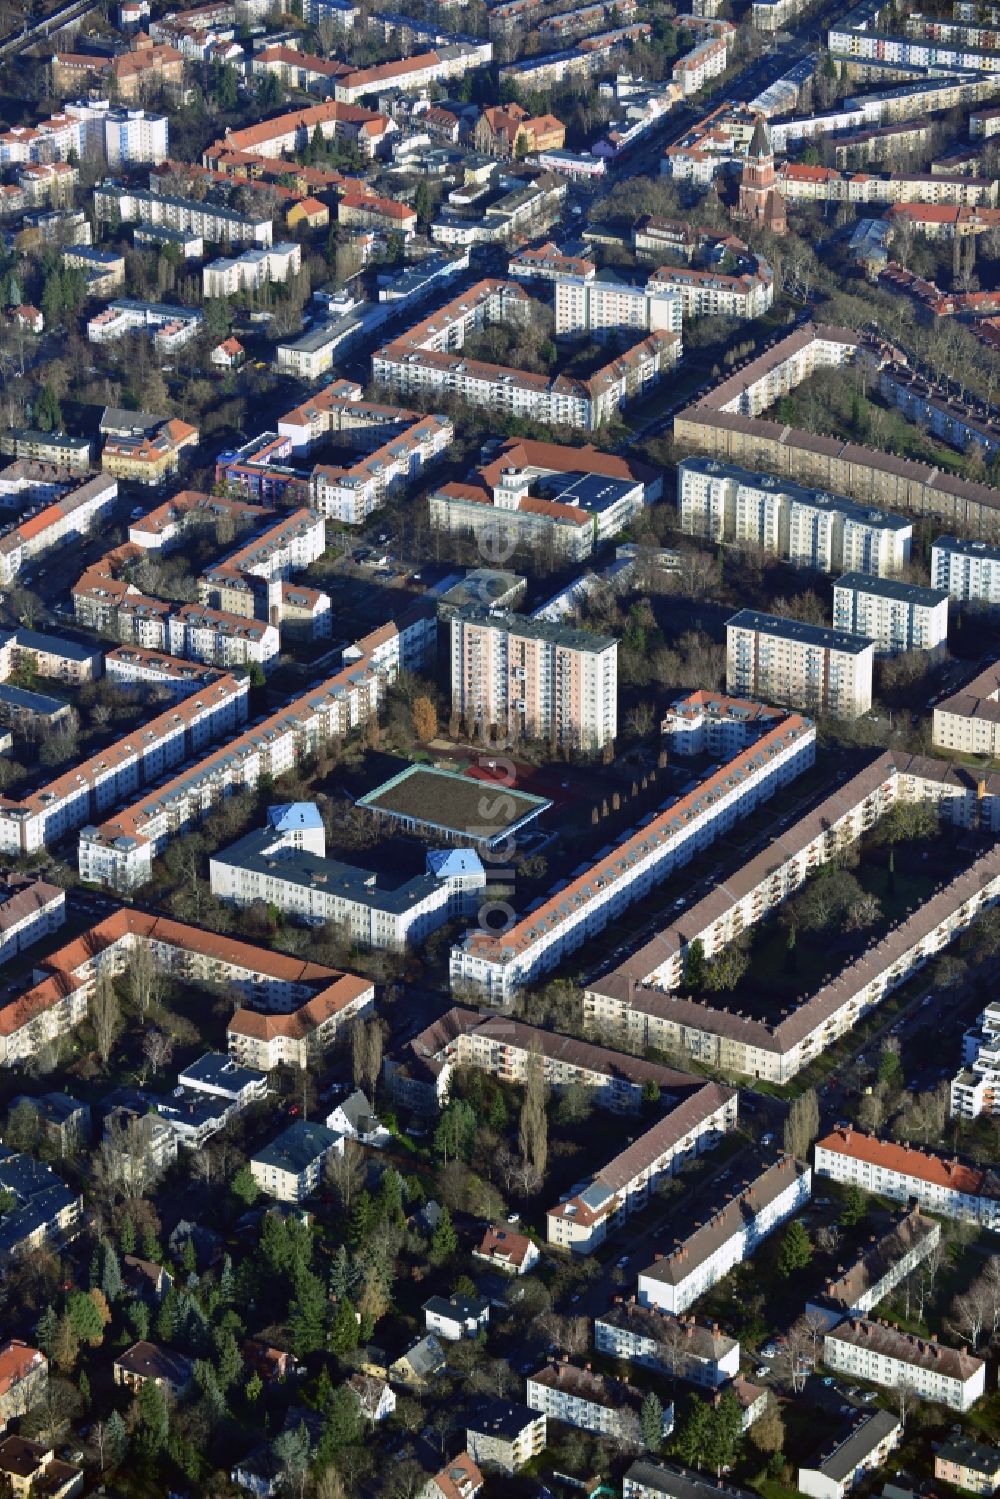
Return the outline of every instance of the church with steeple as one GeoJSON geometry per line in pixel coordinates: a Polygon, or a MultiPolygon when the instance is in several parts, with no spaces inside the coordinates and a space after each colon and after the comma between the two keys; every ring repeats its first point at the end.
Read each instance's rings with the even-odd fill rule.
{"type": "Polygon", "coordinates": [[[765,117],[761,115],[757,119],[741,174],[738,205],[733,211],[733,217],[760,225],[778,236],[787,233],[787,219],[785,202],[775,183],[775,169],[774,154],[765,117]]]}

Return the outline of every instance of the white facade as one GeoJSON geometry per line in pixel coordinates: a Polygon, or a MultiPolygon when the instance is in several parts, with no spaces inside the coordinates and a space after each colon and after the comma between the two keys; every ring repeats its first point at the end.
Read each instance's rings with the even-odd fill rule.
{"type": "Polygon", "coordinates": [[[293,242],[282,242],[260,249],[248,249],[235,258],[221,258],[211,261],[203,267],[203,294],[205,298],[228,297],[245,290],[255,291],[272,282],[284,283],[301,269],[301,246],[293,242]]]}
{"type": "Polygon", "coordinates": [[[638,1276],[638,1295],[642,1304],[677,1316],[753,1254],[766,1237],[810,1201],[812,1176],[811,1168],[786,1156],[728,1202],[725,1207],[669,1255],[658,1258],[638,1276]]]}
{"type": "Polygon", "coordinates": [[[947,1218],[973,1223],[995,1232],[1000,1228],[1000,1199],[985,1194],[988,1184],[984,1171],[917,1150],[885,1142],[846,1128],[838,1130],[815,1145],[815,1174],[848,1185],[857,1185],[865,1191],[902,1203],[914,1198],[922,1209],[947,1218]]]}
{"type": "Polygon", "coordinates": [[[798,1473],[798,1491],[812,1499],[843,1499],[867,1473],[877,1472],[902,1438],[902,1423],[888,1411],[878,1410],[859,1424],[815,1466],[800,1466],[798,1473]]]}
{"type": "Polygon", "coordinates": [[[933,587],[945,590],[952,599],[961,602],[973,602],[988,608],[1000,607],[1000,548],[981,541],[962,540],[952,536],[942,536],[933,543],[931,555],[931,581],[933,587]]]}
{"type": "Polygon", "coordinates": [[[740,1343],[720,1332],[716,1325],[698,1324],[693,1317],[672,1318],[631,1298],[628,1302],[618,1302],[594,1321],[594,1347],[597,1352],[706,1389],[717,1390],[740,1373],[740,1343]]]}
{"type": "Polygon", "coordinates": [[[614,276],[598,274],[594,277],[559,277],[555,286],[555,331],[557,336],[627,330],[643,333],[663,330],[681,334],[682,322],[681,299],[669,287],[652,280],[644,284],[630,284],[614,276]]]}
{"type": "Polygon", "coordinates": [[[851,1317],[824,1336],[823,1361],[832,1370],[891,1389],[905,1387],[919,1397],[965,1413],[985,1392],[986,1362],[964,1351],[907,1334],[888,1323],[851,1317]]]}
{"type": "Polygon", "coordinates": [[[678,464],[677,503],[682,532],[720,542],[751,542],[796,565],[826,572],[848,571],[888,578],[900,572],[910,558],[913,525],[902,517],[835,495],[798,485],[787,479],[753,472],[716,459],[690,458],[678,464]]]}
{"type": "MultiPolygon", "coordinates": [[[[639,1417],[642,1395],[633,1385],[572,1364],[565,1357],[561,1363],[549,1363],[526,1380],[526,1397],[529,1408],[544,1414],[547,1420],[555,1420],[612,1440],[631,1443],[642,1440],[639,1417]]],[[[673,1407],[669,1403],[664,1406],[662,1435],[665,1439],[673,1430],[673,1407]]]]}
{"type": "Polygon", "coordinates": [[[65,920],[65,891],[61,888],[39,880],[10,891],[0,902],[0,963],[5,962],[62,926],[65,920]]]}
{"type": "Polygon", "coordinates": [[[950,1096],[950,1111],[953,1117],[973,1120],[983,1113],[994,1115],[1000,1113],[1000,1005],[992,1001],[980,1015],[978,1030],[967,1031],[963,1038],[963,1068],[952,1081],[950,1096]]]}
{"type": "Polygon", "coordinates": [[[947,646],[948,620],[948,595],[944,591],[885,579],[870,578],[851,572],[834,582],[833,623],[836,629],[874,639],[878,653],[894,655],[913,650],[935,651],[947,646]]]}
{"type": "Polygon", "coordinates": [[[742,610],[727,621],[727,693],[792,705],[811,714],[825,714],[852,720],[871,709],[875,643],[865,637],[751,610],[742,610]]]}

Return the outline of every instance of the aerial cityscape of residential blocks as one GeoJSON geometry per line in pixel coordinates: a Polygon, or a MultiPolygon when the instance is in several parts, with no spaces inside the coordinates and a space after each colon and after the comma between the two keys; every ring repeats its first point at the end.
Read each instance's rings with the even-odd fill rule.
{"type": "Polygon", "coordinates": [[[156,0],[10,0],[0,26],[0,1492],[51,1499],[478,1499],[929,1499],[1000,1492],[1000,376],[1000,5],[944,0],[927,10],[850,0],[438,0],[210,0],[177,11],[156,0]]]}

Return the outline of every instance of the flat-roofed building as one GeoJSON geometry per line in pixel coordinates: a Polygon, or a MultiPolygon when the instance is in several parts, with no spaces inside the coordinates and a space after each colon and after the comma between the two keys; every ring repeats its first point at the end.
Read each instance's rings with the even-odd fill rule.
{"type": "Polygon", "coordinates": [[[745,608],[727,620],[727,691],[733,695],[760,698],[768,702],[791,705],[809,713],[852,719],[870,710],[875,642],[864,636],[745,608]]]}
{"type": "Polygon", "coordinates": [[[670,1254],[656,1256],[653,1262],[638,1274],[638,1292],[641,1303],[677,1315],[708,1291],[738,1265],[751,1256],[767,1236],[801,1208],[810,1199],[812,1176],[810,1166],[786,1156],[762,1171],[754,1180],[745,1184],[724,1206],[677,1244],[670,1254]]]}
{"type": "Polygon", "coordinates": [[[924,587],[894,578],[876,578],[850,571],[834,582],[833,619],[834,628],[873,639],[879,654],[897,655],[911,650],[938,651],[946,647],[948,628],[948,594],[942,590],[924,587]]]}

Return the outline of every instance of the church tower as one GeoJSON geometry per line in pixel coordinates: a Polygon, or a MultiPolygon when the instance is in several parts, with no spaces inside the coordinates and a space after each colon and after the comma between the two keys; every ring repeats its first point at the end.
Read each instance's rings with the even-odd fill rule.
{"type": "Polygon", "coordinates": [[[775,166],[773,150],[767,125],[763,116],[758,116],[742,171],[736,217],[761,225],[779,235],[787,232],[787,221],[784,200],[775,185],[775,166]]]}

